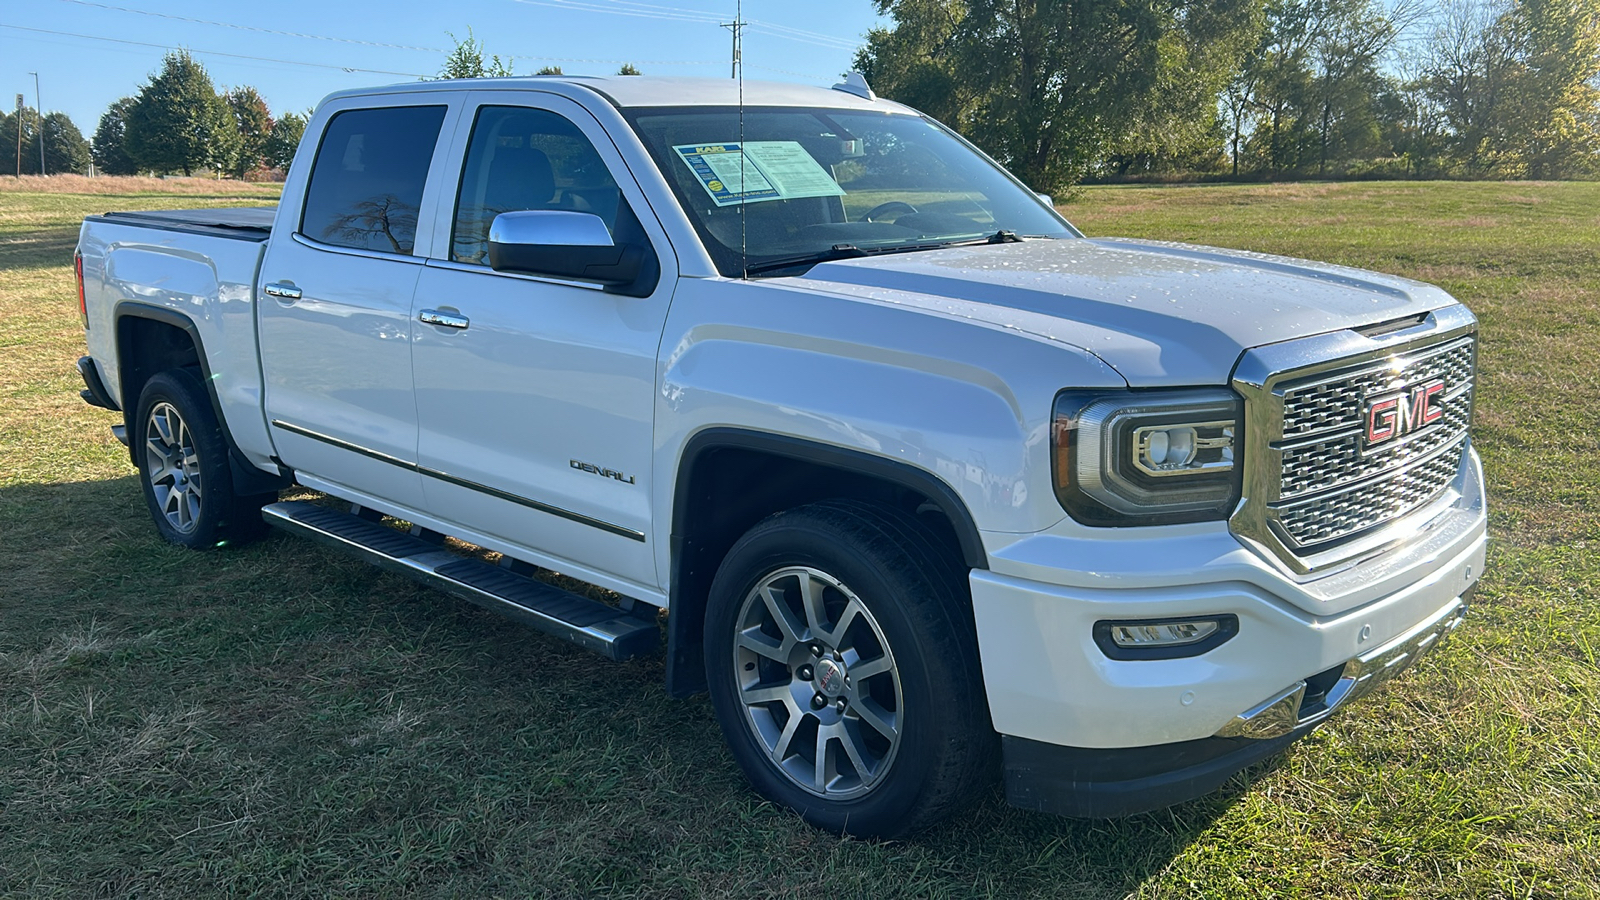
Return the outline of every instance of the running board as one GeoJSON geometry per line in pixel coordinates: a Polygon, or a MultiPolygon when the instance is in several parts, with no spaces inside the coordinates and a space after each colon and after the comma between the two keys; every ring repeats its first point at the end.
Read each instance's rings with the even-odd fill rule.
{"type": "Polygon", "coordinates": [[[506,568],[456,554],[422,538],[347,513],[303,501],[285,501],[264,506],[263,517],[271,526],[339,548],[377,566],[408,576],[618,661],[653,652],[659,646],[659,630],[655,621],[555,587],[506,568]]]}

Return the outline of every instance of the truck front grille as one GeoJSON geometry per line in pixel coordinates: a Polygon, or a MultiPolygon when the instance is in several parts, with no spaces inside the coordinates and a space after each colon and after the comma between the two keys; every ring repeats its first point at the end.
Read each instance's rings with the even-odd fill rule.
{"type": "Polygon", "coordinates": [[[1270,447],[1281,455],[1281,475],[1277,498],[1267,504],[1282,536],[1294,553],[1311,552],[1407,515],[1437,497],[1456,476],[1466,444],[1474,378],[1475,338],[1469,334],[1391,357],[1363,360],[1348,367],[1322,368],[1314,375],[1280,381],[1276,390],[1282,401],[1282,428],[1270,447]],[[1443,413],[1439,420],[1395,439],[1369,446],[1365,435],[1370,400],[1396,394],[1409,398],[1409,392],[1437,381],[1445,386],[1432,405],[1443,413]]]}

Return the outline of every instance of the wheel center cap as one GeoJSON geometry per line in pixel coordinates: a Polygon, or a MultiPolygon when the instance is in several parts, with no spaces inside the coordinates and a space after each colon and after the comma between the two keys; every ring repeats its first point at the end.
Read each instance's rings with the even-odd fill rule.
{"type": "Polygon", "coordinates": [[[816,683],[819,691],[830,698],[838,696],[844,692],[846,672],[844,666],[835,660],[824,658],[816,664],[816,683]]]}

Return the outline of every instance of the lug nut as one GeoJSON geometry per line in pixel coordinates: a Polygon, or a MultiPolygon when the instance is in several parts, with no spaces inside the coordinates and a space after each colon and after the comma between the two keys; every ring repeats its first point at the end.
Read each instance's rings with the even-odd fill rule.
{"type": "Polygon", "coordinates": [[[835,706],[837,712],[844,713],[847,706],[847,700],[842,697],[836,701],[835,706]]]}
{"type": "Polygon", "coordinates": [[[819,644],[813,643],[809,648],[812,655],[819,658],[823,655],[823,647],[819,644]]]}
{"type": "Polygon", "coordinates": [[[797,672],[799,679],[806,681],[812,681],[814,674],[813,668],[809,665],[802,665],[797,672]]]}
{"type": "Polygon", "coordinates": [[[814,695],[811,704],[813,708],[819,710],[828,704],[825,696],[819,692],[814,695]]]}

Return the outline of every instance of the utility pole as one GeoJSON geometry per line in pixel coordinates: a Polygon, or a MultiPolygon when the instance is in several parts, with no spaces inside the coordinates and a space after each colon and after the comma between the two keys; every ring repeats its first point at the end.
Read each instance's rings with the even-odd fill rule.
{"type": "Polygon", "coordinates": [[[737,78],[742,68],[742,28],[749,24],[736,15],[735,21],[728,23],[720,23],[720,27],[729,28],[732,35],[732,59],[730,78],[737,78]]]}
{"type": "Polygon", "coordinates": [[[31,72],[36,82],[36,114],[38,121],[38,137],[40,153],[40,172],[41,176],[47,175],[45,166],[44,131],[44,117],[39,86],[39,76],[37,72],[31,72]]]}
{"type": "Polygon", "coordinates": [[[25,95],[19,92],[16,96],[16,127],[17,131],[16,152],[16,176],[20,179],[22,132],[22,113],[25,107],[25,95]]]}

